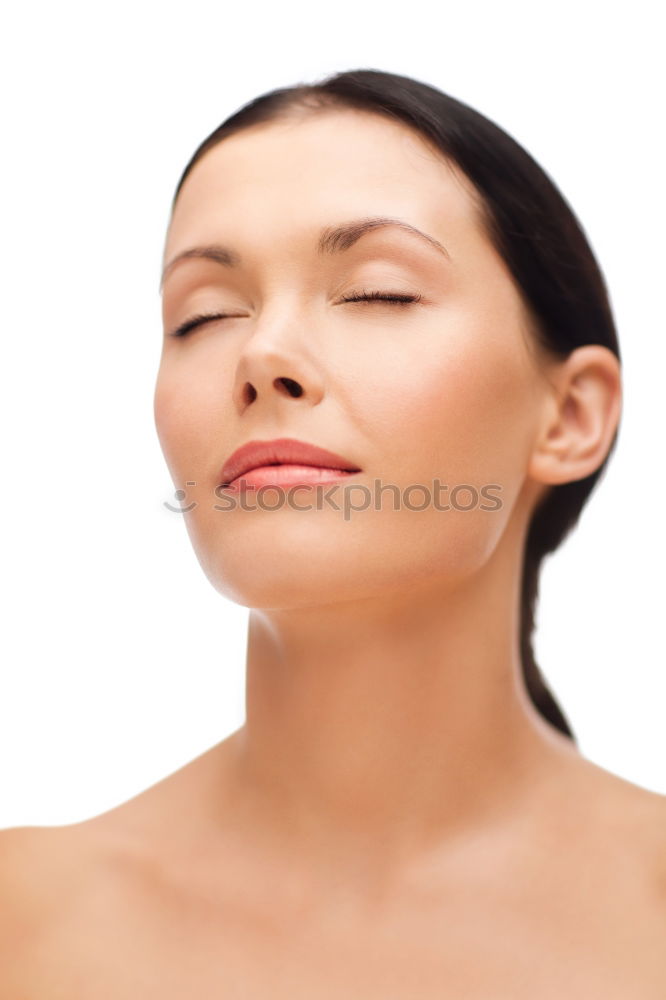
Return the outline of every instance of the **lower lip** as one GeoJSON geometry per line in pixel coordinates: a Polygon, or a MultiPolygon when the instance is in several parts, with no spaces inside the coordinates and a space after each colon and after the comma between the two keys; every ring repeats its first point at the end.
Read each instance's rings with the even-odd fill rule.
{"type": "Polygon", "coordinates": [[[235,491],[246,489],[257,489],[263,486],[270,486],[289,487],[297,485],[308,486],[343,481],[356,473],[351,471],[323,467],[284,464],[259,467],[247,471],[233,480],[223,488],[235,491]]]}

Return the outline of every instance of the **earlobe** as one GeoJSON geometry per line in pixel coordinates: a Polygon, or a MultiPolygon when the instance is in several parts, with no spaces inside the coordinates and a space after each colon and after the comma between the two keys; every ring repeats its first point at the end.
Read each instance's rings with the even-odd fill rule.
{"type": "Polygon", "coordinates": [[[612,351],[600,345],[584,345],[571,353],[564,362],[560,363],[548,382],[550,389],[544,400],[544,422],[530,460],[528,475],[540,483],[559,484],[580,480],[594,473],[603,463],[611,446],[620,419],[622,390],[620,361],[612,351]]]}

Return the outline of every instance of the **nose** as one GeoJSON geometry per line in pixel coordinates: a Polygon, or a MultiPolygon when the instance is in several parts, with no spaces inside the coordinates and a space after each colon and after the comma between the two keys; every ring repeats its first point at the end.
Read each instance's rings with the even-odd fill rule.
{"type": "Polygon", "coordinates": [[[305,331],[299,329],[292,312],[284,314],[281,320],[261,321],[247,340],[238,358],[232,394],[234,403],[240,415],[251,406],[270,409],[281,409],[289,399],[299,399],[312,407],[321,401],[324,393],[324,379],[312,351],[312,347],[306,344],[305,331]]]}

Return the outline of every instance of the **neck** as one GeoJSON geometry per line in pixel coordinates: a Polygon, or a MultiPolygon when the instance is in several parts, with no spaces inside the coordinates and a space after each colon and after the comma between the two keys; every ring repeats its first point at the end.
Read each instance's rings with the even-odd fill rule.
{"type": "Polygon", "coordinates": [[[519,566],[507,564],[509,547],[497,551],[477,574],[452,588],[436,581],[388,598],[287,610],[251,611],[249,623],[245,725],[236,733],[234,766],[246,808],[252,809],[252,829],[284,844],[297,857],[345,859],[357,867],[394,868],[428,848],[515,817],[529,807],[555,761],[577,752],[569,740],[542,719],[524,691],[518,647],[519,566]]]}

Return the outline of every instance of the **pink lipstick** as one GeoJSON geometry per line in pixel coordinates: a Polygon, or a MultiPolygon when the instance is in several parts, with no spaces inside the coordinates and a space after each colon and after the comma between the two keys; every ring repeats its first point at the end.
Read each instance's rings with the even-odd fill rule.
{"type": "Polygon", "coordinates": [[[315,486],[320,483],[342,481],[361,469],[342,456],[314,445],[294,439],[282,438],[269,441],[250,441],[233,452],[226,461],[220,473],[220,486],[235,491],[246,488],[256,489],[262,486],[274,485],[286,488],[295,485],[315,486]]]}

